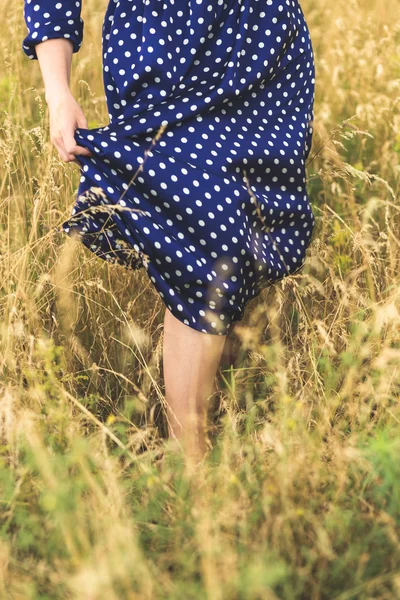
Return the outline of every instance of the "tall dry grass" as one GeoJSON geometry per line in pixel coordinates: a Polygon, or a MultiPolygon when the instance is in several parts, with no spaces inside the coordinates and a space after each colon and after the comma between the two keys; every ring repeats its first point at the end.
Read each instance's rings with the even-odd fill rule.
{"type": "MultiPolygon", "coordinates": [[[[268,289],[248,305],[246,316],[231,336],[235,354],[222,362],[217,393],[210,403],[210,453],[204,468],[190,477],[181,459],[166,445],[161,364],[163,305],[144,274],[109,265],[53,230],[70,212],[79,177],[76,165],[62,163],[49,143],[47,115],[39,67],[23,56],[20,45],[25,32],[21,4],[0,0],[2,19],[0,72],[0,186],[0,364],[0,599],[105,600],[169,598],[245,599],[391,599],[400,597],[400,228],[399,177],[400,133],[400,5],[395,0],[303,0],[302,4],[312,36],[316,59],[315,133],[308,168],[308,185],[317,225],[304,271],[268,289]]],[[[92,127],[108,122],[101,80],[100,28],[106,1],[85,0],[85,43],[74,63],[72,87],[92,127]]]]}

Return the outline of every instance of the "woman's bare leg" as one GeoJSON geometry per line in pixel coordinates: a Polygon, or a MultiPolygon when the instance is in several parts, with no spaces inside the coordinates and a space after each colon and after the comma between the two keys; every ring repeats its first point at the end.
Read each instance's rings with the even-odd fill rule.
{"type": "Polygon", "coordinates": [[[173,316],[170,311],[166,309],[164,323],[163,365],[168,419],[169,436],[177,440],[188,458],[197,463],[204,457],[206,449],[206,437],[205,432],[207,409],[207,401],[214,391],[215,378],[226,339],[224,335],[209,334],[198,331],[186,325],[173,316]]]}

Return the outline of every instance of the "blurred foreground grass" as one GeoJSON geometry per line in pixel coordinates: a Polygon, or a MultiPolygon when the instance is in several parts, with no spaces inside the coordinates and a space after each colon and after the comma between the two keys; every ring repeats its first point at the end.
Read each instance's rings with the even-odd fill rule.
{"type": "MultiPolygon", "coordinates": [[[[313,40],[317,74],[314,141],[308,168],[309,191],[317,225],[304,271],[265,291],[249,305],[245,318],[234,331],[235,360],[221,364],[217,394],[210,404],[210,440],[213,448],[203,469],[190,477],[180,459],[165,446],[161,360],[163,305],[144,274],[110,266],[53,230],[70,212],[78,181],[78,168],[61,162],[48,141],[47,116],[39,67],[22,55],[22,4],[0,0],[3,17],[0,81],[0,188],[0,364],[0,598],[16,600],[108,600],[160,598],[254,599],[391,599],[400,597],[400,227],[399,178],[400,134],[400,5],[393,0],[302,1],[313,40]]],[[[101,80],[100,30],[106,2],[85,0],[85,42],[74,64],[72,85],[92,127],[108,122],[101,80]]]]}

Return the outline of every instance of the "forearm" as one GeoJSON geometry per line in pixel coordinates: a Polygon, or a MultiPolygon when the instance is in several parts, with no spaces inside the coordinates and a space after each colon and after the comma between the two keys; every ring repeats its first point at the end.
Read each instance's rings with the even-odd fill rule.
{"type": "Polygon", "coordinates": [[[47,102],[55,97],[69,91],[71,68],[73,49],[71,42],[66,39],[60,38],[56,39],[51,39],[36,45],[36,51],[45,87],[45,96],[47,102]]]}
{"type": "Polygon", "coordinates": [[[57,149],[62,160],[78,162],[76,156],[80,155],[91,156],[90,150],[76,143],[75,132],[77,128],[88,128],[87,121],[80,106],[69,89],[72,59],[72,54],[78,51],[82,42],[83,30],[83,21],[80,15],[81,9],[81,0],[63,0],[59,3],[52,0],[39,0],[40,4],[30,0],[24,0],[24,15],[28,33],[22,44],[22,49],[30,59],[38,59],[45,88],[45,98],[49,107],[50,125],[50,139],[57,149]]]}

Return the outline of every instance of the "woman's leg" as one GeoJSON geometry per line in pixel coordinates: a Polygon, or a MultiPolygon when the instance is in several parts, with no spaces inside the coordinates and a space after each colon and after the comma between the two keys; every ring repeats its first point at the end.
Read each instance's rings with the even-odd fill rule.
{"type": "Polygon", "coordinates": [[[204,457],[206,449],[206,440],[205,431],[207,411],[207,400],[213,394],[216,374],[225,342],[226,336],[200,332],[186,325],[173,316],[170,311],[166,308],[164,323],[163,366],[167,408],[169,435],[177,440],[188,458],[198,462],[204,457]]]}

